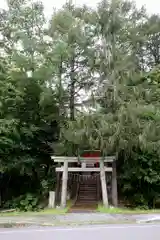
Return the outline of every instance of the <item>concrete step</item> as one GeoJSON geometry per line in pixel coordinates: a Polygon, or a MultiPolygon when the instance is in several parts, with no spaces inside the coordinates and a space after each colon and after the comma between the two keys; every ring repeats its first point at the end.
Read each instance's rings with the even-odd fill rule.
{"type": "Polygon", "coordinates": [[[97,192],[97,189],[79,189],[79,192],[83,192],[88,193],[93,192],[97,192]]]}
{"type": "Polygon", "coordinates": [[[92,190],[96,191],[98,189],[95,187],[79,187],[79,190],[88,190],[88,191],[92,190]]]}
{"type": "Polygon", "coordinates": [[[97,192],[79,192],[79,196],[96,196],[97,194],[97,192]]]}
{"type": "Polygon", "coordinates": [[[97,198],[97,196],[89,196],[91,197],[87,196],[81,196],[76,200],[94,200],[92,199],[96,200],[97,198]]]}
{"type": "Polygon", "coordinates": [[[95,201],[89,202],[85,202],[81,201],[83,202],[78,202],[73,206],[76,207],[82,206],[80,207],[85,206],[87,205],[89,207],[93,205],[96,205],[96,202],[95,201]]]}
{"type": "Polygon", "coordinates": [[[81,201],[86,202],[94,202],[92,201],[96,202],[97,200],[97,198],[79,198],[79,200],[78,198],[76,202],[83,202],[81,201]]]}
{"type": "Polygon", "coordinates": [[[94,200],[79,200],[75,203],[76,207],[78,205],[86,205],[87,203],[87,205],[91,204],[95,204],[96,203],[96,199],[92,199],[94,200]]]}
{"type": "Polygon", "coordinates": [[[97,182],[95,182],[87,181],[87,183],[83,181],[80,183],[80,186],[88,186],[86,187],[92,186],[96,186],[97,184],[97,182]]]}
{"type": "Polygon", "coordinates": [[[94,196],[78,196],[77,200],[78,199],[97,199],[97,195],[92,195],[94,196]]]}
{"type": "Polygon", "coordinates": [[[79,202],[75,204],[72,208],[74,207],[75,208],[83,208],[81,207],[88,208],[97,208],[98,204],[97,206],[96,202],[87,202],[89,203],[83,202],[79,202]]]}
{"type": "Polygon", "coordinates": [[[89,191],[87,192],[92,191],[97,191],[97,189],[95,188],[79,188],[79,192],[80,190],[83,191],[89,191]]]}
{"type": "Polygon", "coordinates": [[[89,207],[94,206],[98,206],[97,201],[94,201],[85,203],[81,204],[83,203],[77,201],[74,206],[71,207],[77,206],[75,207],[79,206],[83,207],[82,206],[86,207],[84,206],[89,207]]]}
{"type": "Polygon", "coordinates": [[[87,187],[92,186],[96,186],[97,184],[97,182],[96,181],[92,182],[94,181],[91,182],[91,181],[84,182],[86,181],[83,181],[79,184],[82,186],[89,186],[87,187]]]}
{"type": "Polygon", "coordinates": [[[77,200],[75,203],[75,204],[71,209],[71,211],[80,212],[83,210],[83,211],[87,209],[89,211],[95,211],[97,207],[98,203],[97,198],[97,181],[92,179],[90,180],[88,179],[80,183],[78,195],[77,200]]]}
{"type": "Polygon", "coordinates": [[[97,191],[79,191],[79,194],[86,195],[90,195],[91,194],[92,195],[97,193],[97,191]]]}
{"type": "Polygon", "coordinates": [[[95,195],[80,195],[76,198],[79,199],[93,199],[97,198],[97,197],[96,193],[95,195]]]}
{"type": "Polygon", "coordinates": [[[97,193],[96,192],[90,193],[87,194],[83,192],[84,193],[79,193],[78,197],[79,196],[83,196],[82,197],[86,196],[91,197],[97,196],[97,193]]]}
{"type": "Polygon", "coordinates": [[[92,190],[96,191],[98,189],[96,187],[90,188],[88,188],[80,187],[79,190],[83,190],[88,191],[92,190]]]}
{"type": "Polygon", "coordinates": [[[97,212],[95,207],[95,209],[91,209],[77,208],[78,209],[74,208],[75,209],[72,208],[67,212],[70,213],[96,213],[97,212]]]}
{"type": "Polygon", "coordinates": [[[79,195],[96,195],[97,193],[97,191],[79,191],[79,195]]]}
{"type": "Polygon", "coordinates": [[[97,202],[94,203],[87,203],[89,204],[82,203],[82,204],[80,203],[76,204],[69,209],[69,213],[89,213],[96,212],[98,204],[97,206],[97,202]]]}
{"type": "Polygon", "coordinates": [[[92,194],[96,194],[98,192],[96,191],[86,191],[83,190],[79,191],[79,194],[83,194],[87,195],[92,194]]]}
{"type": "Polygon", "coordinates": [[[98,193],[95,191],[81,191],[80,190],[79,195],[96,195],[98,193]]]}

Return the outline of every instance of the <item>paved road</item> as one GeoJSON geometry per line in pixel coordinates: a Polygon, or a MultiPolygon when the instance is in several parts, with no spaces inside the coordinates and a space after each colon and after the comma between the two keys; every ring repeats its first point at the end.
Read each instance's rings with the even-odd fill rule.
{"type": "Polygon", "coordinates": [[[11,230],[1,229],[0,232],[0,240],[29,240],[56,240],[70,240],[74,239],[79,240],[90,240],[88,239],[97,240],[97,239],[104,240],[108,239],[115,240],[143,240],[141,239],[150,240],[160,240],[160,225],[108,225],[106,226],[89,226],[83,227],[67,228],[53,228],[19,229],[15,229],[11,230]]]}
{"type": "Polygon", "coordinates": [[[42,214],[35,215],[31,215],[11,216],[0,216],[0,224],[13,222],[12,223],[20,222],[25,223],[34,223],[38,225],[45,224],[43,223],[58,224],[63,225],[70,223],[84,223],[86,224],[92,222],[92,224],[101,223],[116,221],[117,223],[122,221],[122,222],[126,221],[131,222],[140,222],[145,223],[148,219],[152,219],[152,223],[155,222],[153,219],[159,219],[160,222],[160,214],[143,214],[137,215],[133,214],[122,214],[92,213],[67,213],[69,214],[56,215],[48,214],[46,215],[42,214]]]}

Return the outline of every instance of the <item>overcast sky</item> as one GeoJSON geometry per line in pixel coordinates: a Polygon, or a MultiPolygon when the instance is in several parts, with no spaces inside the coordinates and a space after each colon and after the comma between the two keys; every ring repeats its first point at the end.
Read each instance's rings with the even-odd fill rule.
{"type": "MultiPolygon", "coordinates": [[[[135,3],[136,1],[138,7],[145,5],[149,13],[160,13],[160,0],[135,0],[135,3]]],[[[48,18],[51,15],[53,7],[59,8],[60,7],[67,1],[65,0],[40,0],[44,3],[45,9],[45,13],[48,18]]],[[[96,4],[100,1],[98,0],[73,0],[73,2],[79,5],[80,4],[86,4],[90,6],[96,6],[96,4]]],[[[6,3],[5,5],[6,0],[0,0],[0,8],[1,8],[5,7],[6,3]]]]}
{"type": "MultiPolygon", "coordinates": [[[[148,11],[148,12],[153,13],[160,13],[160,0],[135,0],[135,3],[136,1],[138,7],[140,7],[145,4],[148,11]]],[[[46,13],[48,16],[48,14],[50,15],[53,7],[59,7],[63,5],[66,1],[67,0],[43,0],[46,9],[46,13]]],[[[73,0],[74,3],[79,4],[86,4],[92,6],[96,6],[97,3],[101,1],[98,0],[73,0]]],[[[1,1],[3,0],[0,0],[1,1]]]]}

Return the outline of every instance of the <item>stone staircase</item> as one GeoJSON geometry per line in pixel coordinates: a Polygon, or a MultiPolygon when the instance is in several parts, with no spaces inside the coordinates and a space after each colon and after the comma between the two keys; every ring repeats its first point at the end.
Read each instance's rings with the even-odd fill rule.
{"type": "Polygon", "coordinates": [[[83,174],[83,181],[80,181],[77,196],[77,198],[74,205],[73,207],[72,205],[71,212],[91,212],[95,211],[98,205],[98,196],[99,198],[98,192],[98,188],[97,184],[98,182],[96,176],[95,178],[90,175],[90,176],[86,173],[87,174],[83,174]]]}
{"type": "Polygon", "coordinates": [[[81,204],[79,205],[86,204],[84,205],[88,204],[92,204],[97,202],[97,184],[94,182],[86,183],[88,182],[84,183],[86,182],[82,183],[80,183],[79,187],[79,191],[78,196],[76,201],[76,205],[81,204]]]}

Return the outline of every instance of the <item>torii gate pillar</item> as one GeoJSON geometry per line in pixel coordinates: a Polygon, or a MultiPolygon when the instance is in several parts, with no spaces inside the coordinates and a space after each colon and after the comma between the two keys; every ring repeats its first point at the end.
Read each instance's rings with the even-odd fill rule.
{"type": "Polygon", "coordinates": [[[64,161],[64,168],[62,178],[62,187],[61,202],[61,208],[65,208],[66,207],[67,193],[67,189],[68,175],[68,161],[66,161],[68,160],[64,161]]]}

